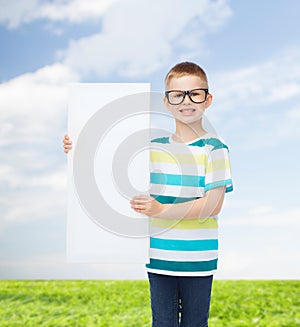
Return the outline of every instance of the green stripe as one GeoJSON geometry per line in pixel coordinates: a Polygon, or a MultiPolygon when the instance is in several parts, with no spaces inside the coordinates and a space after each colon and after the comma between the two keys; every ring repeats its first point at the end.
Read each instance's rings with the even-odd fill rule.
{"type": "Polygon", "coordinates": [[[149,194],[153,197],[159,202],[163,204],[172,203],[181,203],[191,201],[198,199],[200,198],[198,197],[181,197],[167,196],[161,195],[149,194]]]}
{"type": "Polygon", "coordinates": [[[217,218],[211,218],[200,218],[188,220],[182,219],[180,220],[172,219],[150,218],[150,226],[153,227],[157,227],[165,229],[171,228],[174,229],[186,230],[201,229],[206,228],[213,229],[217,229],[218,227],[218,222],[217,218]]]}
{"type": "Polygon", "coordinates": [[[163,250],[180,251],[199,251],[218,250],[218,240],[216,239],[200,240],[183,240],[163,239],[150,237],[150,248],[154,248],[163,250]]]}
{"type": "Polygon", "coordinates": [[[213,173],[217,171],[224,170],[229,170],[230,168],[230,162],[228,158],[223,158],[223,159],[211,161],[207,164],[206,171],[206,173],[213,173]]]}
{"type": "Polygon", "coordinates": [[[155,259],[150,259],[150,263],[146,265],[147,268],[156,269],[160,270],[184,272],[209,271],[215,270],[217,269],[217,265],[218,259],[207,261],[191,262],[187,261],[183,262],[174,261],[170,261],[155,259]]]}
{"type": "Polygon", "coordinates": [[[171,185],[180,186],[202,187],[204,187],[205,186],[204,181],[204,177],[202,176],[182,175],[171,174],[155,173],[152,172],[150,175],[150,183],[155,184],[171,185]]]}
{"type": "Polygon", "coordinates": [[[159,152],[151,151],[150,154],[150,161],[153,162],[160,162],[174,164],[190,164],[194,165],[196,164],[201,165],[205,165],[207,161],[207,155],[205,154],[200,155],[196,154],[188,153],[177,153],[159,152]]]}

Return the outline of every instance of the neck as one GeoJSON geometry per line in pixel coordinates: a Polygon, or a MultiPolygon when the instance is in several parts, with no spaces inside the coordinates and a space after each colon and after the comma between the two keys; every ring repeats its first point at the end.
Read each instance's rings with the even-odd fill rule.
{"type": "Polygon", "coordinates": [[[186,124],[179,121],[176,121],[176,130],[174,136],[173,136],[175,141],[180,142],[184,142],[186,143],[194,140],[202,136],[208,132],[204,130],[204,129],[202,125],[202,120],[191,124],[186,124]]]}

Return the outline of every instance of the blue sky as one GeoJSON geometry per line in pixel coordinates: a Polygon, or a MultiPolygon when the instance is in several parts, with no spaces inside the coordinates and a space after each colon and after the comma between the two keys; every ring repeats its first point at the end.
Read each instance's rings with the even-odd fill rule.
{"type": "MultiPolygon", "coordinates": [[[[298,184],[300,180],[298,169],[299,154],[300,96],[300,62],[299,21],[300,4],[297,0],[264,2],[256,0],[250,2],[218,0],[158,1],[123,0],[53,1],[25,0],[21,2],[0,0],[1,7],[0,18],[0,113],[0,278],[95,278],[109,275],[113,278],[112,268],[95,265],[69,265],[65,263],[66,227],[66,158],[62,150],[61,139],[67,128],[67,86],[69,82],[150,82],[154,91],[163,91],[163,78],[171,66],[179,61],[188,60],[197,62],[207,71],[214,103],[207,113],[208,119],[230,146],[235,191],[227,197],[221,217],[221,252],[219,278],[300,278],[299,242],[300,213],[298,184]]],[[[123,275],[130,278],[130,269],[123,275]]]]}

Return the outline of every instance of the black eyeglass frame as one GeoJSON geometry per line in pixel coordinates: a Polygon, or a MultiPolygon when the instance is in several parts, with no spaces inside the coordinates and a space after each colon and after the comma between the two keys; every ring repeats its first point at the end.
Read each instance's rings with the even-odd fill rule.
{"type": "Polygon", "coordinates": [[[181,90],[173,90],[165,91],[165,95],[169,103],[169,104],[174,105],[178,105],[182,103],[184,103],[183,102],[187,94],[189,98],[193,103],[195,103],[200,104],[205,102],[209,93],[209,89],[205,88],[198,88],[194,89],[185,91],[181,90]],[[178,103],[175,104],[170,102],[169,96],[170,95],[168,94],[172,92],[181,92],[183,95],[182,101],[178,103]],[[190,95],[193,92],[198,90],[206,91],[205,92],[205,96],[203,101],[199,102],[193,100],[190,95]]]}

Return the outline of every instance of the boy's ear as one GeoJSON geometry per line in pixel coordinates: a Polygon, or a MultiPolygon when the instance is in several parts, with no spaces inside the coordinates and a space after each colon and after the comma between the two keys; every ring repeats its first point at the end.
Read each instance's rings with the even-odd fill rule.
{"type": "Polygon", "coordinates": [[[163,100],[165,107],[169,110],[170,110],[169,103],[166,96],[164,96],[163,100]]]}
{"type": "Polygon", "coordinates": [[[205,102],[205,109],[206,109],[211,105],[213,98],[212,94],[209,93],[207,96],[207,98],[205,102]]]}

